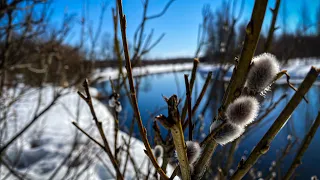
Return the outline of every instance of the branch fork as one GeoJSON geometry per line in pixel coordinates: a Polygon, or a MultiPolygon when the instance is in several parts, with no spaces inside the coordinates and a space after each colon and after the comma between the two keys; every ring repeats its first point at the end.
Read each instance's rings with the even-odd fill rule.
{"type": "Polygon", "coordinates": [[[180,170],[182,178],[183,179],[187,180],[191,179],[188,159],[186,151],[186,144],[184,140],[184,134],[182,129],[182,125],[178,108],[180,101],[179,101],[177,96],[173,94],[170,98],[164,97],[166,96],[163,97],[166,102],[168,106],[168,117],[165,116],[161,114],[155,117],[155,119],[159,121],[163,126],[171,131],[178,158],[179,162],[180,170]]]}

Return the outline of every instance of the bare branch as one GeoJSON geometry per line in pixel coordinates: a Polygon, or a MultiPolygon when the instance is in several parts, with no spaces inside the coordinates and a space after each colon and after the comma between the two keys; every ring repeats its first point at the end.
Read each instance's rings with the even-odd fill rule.
{"type": "Polygon", "coordinates": [[[155,168],[163,179],[169,179],[158,164],[153,154],[146,134],[146,130],[143,125],[139,110],[135,91],[133,79],[131,63],[129,53],[127,40],[126,31],[126,19],[123,13],[122,5],[122,1],[121,0],[117,0],[119,9],[119,14],[121,29],[124,52],[126,62],[126,66],[128,74],[128,78],[130,89],[131,100],[133,104],[134,112],[137,119],[138,126],[139,128],[140,134],[142,137],[142,141],[143,141],[146,148],[145,153],[146,151],[147,155],[150,159],[155,168]]]}
{"type": "Polygon", "coordinates": [[[317,117],[315,121],[310,129],[308,133],[305,137],[294,159],[289,169],[283,178],[285,180],[289,180],[292,175],[297,167],[302,163],[302,158],[305,152],[308,148],[320,124],[320,112],[319,112],[317,117]]]}

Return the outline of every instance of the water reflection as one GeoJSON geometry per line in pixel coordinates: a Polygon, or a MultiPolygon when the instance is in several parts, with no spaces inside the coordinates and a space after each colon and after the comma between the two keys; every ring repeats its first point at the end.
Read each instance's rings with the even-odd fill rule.
{"type": "MultiPolygon", "coordinates": [[[[309,129],[317,115],[320,108],[320,85],[314,85],[307,94],[308,104],[304,101],[301,102],[287,123],[276,137],[272,143],[269,151],[266,155],[262,156],[255,167],[261,170],[263,174],[269,173],[269,169],[271,162],[281,155],[281,153],[288,141],[288,135],[297,136],[298,140],[293,151],[286,156],[283,160],[284,163],[280,166],[281,171],[276,172],[284,173],[291,163],[296,149],[306,133],[309,129]]],[[[185,98],[185,91],[183,74],[190,72],[177,72],[171,73],[151,75],[139,78],[138,101],[141,115],[145,125],[148,130],[148,137],[152,142],[152,132],[151,128],[154,116],[161,113],[166,115],[167,111],[165,106],[166,104],[161,95],[169,96],[176,94],[183,99],[185,98]]],[[[262,110],[270,104],[271,100],[275,101],[281,97],[285,92],[289,95],[284,100],[279,103],[275,110],[266,116],[262,123],[244,137],[235,153],[235,161],[232,167],[234,170],[242,156],[246,156],[262,137],[269,128],[295,92],[286,85],[274,85],[272,91],[268,93],[261,106],[262,110]]],[[[209,126],[220,105],[224,90],[227,84],[213,79],[211,85],[203,99],[195,117],[204,112],[203,123],[203,131],[206,135],[209,130],[209,126]]],[[[303,165],[297,169],[298,179],[309,179],[312,175],[316,175],[320,176],[317,162],[320,162],[320,157],[318,153],[320,150],[320,132],[317,132],[315,136],[303,158],[303,165]]],[[[120,124],[122,124],[122,130],[127,131],[130,126],[133,113],[127,97],[122,93],[120,100],[125,110],[120,114],[120,124]]],[[[205,74],[201,73],[197,73],[197,78],[194,89],[192,102],[194,103],[200,92],[205,80],[205,74]]],[[[97,85],[99,91],[107,93],[110,92],[110,85],[108,81],[97,85]]],[[[196,138],[204,138],[198,133],[200,123],[195,130],[196,138]]],[[[139,139],[139,133],[138,128],[135,124],[134,129],[134,134],[139,139]]],[[[161,131],[164,136],[168,133],[162,126],[161,131]]],[[[219,147],[218,151],[224,151],[226,147],[219,147]]]]}

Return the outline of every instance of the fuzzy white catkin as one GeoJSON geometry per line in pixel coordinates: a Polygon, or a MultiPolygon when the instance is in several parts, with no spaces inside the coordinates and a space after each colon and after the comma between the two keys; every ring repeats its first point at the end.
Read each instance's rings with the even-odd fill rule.
{"type": "Polygon", "coordinates": [[[201,150],[200,146],[198,142],[188,141],[186,141],[187,151],[187,155],[189,164],[193,164],[198,158],[200,156],[201,150]]]}
{"type": "Polygon", "coordinates": [[[279,71],[280,71],[279,64],[275,56],[269,53],[264,53],[260,55],[255,57],[254,57],[252,61],[253,63],[248,74],[246,84],[245,86],[248,88],[249,92],[260,93],[264,94],[263,93],[268,90],[270,85],[276,76],[279,71]]]}
{"type": "Polygon", "coordinates": [[[118,113],[122,111],[122,107],[120,102],[119,101],[115,101],[117,102],[114,104],[116,104],[115,109],[117,113],[118,111],[118,113]]]}
{"type": "Polygon", "coordinates": [[[160,145],[156,145],[153,151],[154,152],[154,156],[157,158],[164,156],[163,155],[163,147],[160,145]]]}
{"type": "Polygon", "coordinates": [[[255,118],[257,117],[259,109],[259,104],[256,98],[249,96],[242,96],[238,98],[228,106],[226,110],[226,114],[228,122],[241,126],[245,126],[249,124],[254,121],[255,118]]]}
{"type": "MultiPolygon", "coordinates": [[[[242,126],[240,126],[233,124],[227,122],[225,126],[217,132],[215,136],[214,137],[215,141],[221,145],[224,145],[230,142],[231,142],[242,135],[245,130],[242,126]]],[[[218,127],[222,122],[218,120],[217,120],[213,122],[210,127],[210,132],[218,127]]]]}
{"type": "Polygon", "coordinates": [[[193,174],[194,170],[194,166],[191,164],[189,164],[190,172],[190,174],[193,174]]]}
{"type": "Polygon", "coordinates": [[[257,177],[260,178],[262,177],[262,171],[258,171],[257,173],[257,177]]]}
{"type": "Polygon", "coordinates": [[[115,107],[116,105],[116,99],[113,97],[111,97],[108,102],[109,106],[111,107],[115,107]]]}

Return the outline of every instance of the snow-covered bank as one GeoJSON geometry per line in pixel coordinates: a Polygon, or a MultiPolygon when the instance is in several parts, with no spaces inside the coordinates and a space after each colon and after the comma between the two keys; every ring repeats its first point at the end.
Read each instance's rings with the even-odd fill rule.
{"type": "MultiPolygon", "coordinates": [[[[92,143],[87,144],[88,138],[81,134],[71,123],[73,121],[78,121],[80,126],[97,139],[101,139],[95,126],[89,109],[85,102],[78,96],[75,89],[68,89],[68,94],[61,97],[24,135],[8,148],[6,152],[8,161],[17,161],[17,167],[20,173],[27,172],[27,179],[48,179],[52,174],[56,170],[66,157],[71,156],[73,160],[78,156],[81,163],[73,163],[69,160],[64,163],[54,179],[65,179],[64,174],[70,175],[74,173],[84,171],[77,179],[114,179],[115,172],[108,156],[99,147],[92,143]],[[79,146],[70,154],[75,138],[75,133],[78,133],[79,146]],[[98,161],[97,155],[99,155],[104,163],[98,161]],[[87,162],[92,163],[86,169],[87,162]]],[[[14,103],[9,113],[8,135],[7,140],[28,123],[35,113],[40,90],[31,89],[30,92],[14,103]]],[[[113,126],[114,121],[113,117],[109,111],[103,104],[96,100],[93,100],[94,106],[98,119],[103,122],[104,130],[110,146],[112,148],[115,141],[113,126]]],[[[145,174],[147,173],[147,158],[143,150],[145,149],[142,142],[132,137],[131,142],[131,148],[130,153],[140,171],[145,174]]],[[[53,98],[54,91],[52,87],[46,87],[41,90],[42,98],[42,102],[40,106],[40,111],[50,103],[53,98]]],[[[128,166],[126,172],[126,179],[133,179],[135,175],[134,167],[129,159],[128,166]]],[[[123,145],[123,138],[128,142],[129,136],[125,133],[120,131],[118,135],[118,145],[123,145]]],[[[1,166],[0,177],[4,177],[7,171],[5,167],[1,166]]],[[[120,161],[125,162],[126,153],[122,153],[120,161]]],[[[168,173],[172,173],[172,169],[169,165],[168,173]]]]}
{"type": "MultiPolygon", "coordinates": [[[[295,59],[289,60],[289,64],[282,64],[281,66],[281,70],[287,70],[291,78],[290,77],[290,82],[294,84],[298,84],[302,82],[305,77],[310,70],[311,66],[315,67],[320,68],[320,59],[314,58],[306,58],[304,59],[295,59]]],[[[220,66],[218,65],[200,65],[198,69],[199,73],[208,73],[209,71],[213,71],[213,76],[215,76],[220,70],[220,66]]],[[[232,65],[226,66],[228,65],[225,65],[221,68],[225,69],[229,68],[227,73],[225,74],[224,79],[225,81],[229,81],[232,75],[233,70],[234,66],[232,65]]],[[[286,78],[284,75],[283,77],[275,82],[278,84],[285,84],[287,83],[286,78]]],[[[320,77],[318,77],[318,81],[314,84],[320,84],[320,77]]]]}
{"type": "MultiPolygon", "coordinates": [[[[295,59],[289,60],[289,63],[281,66],[281,69],[287,69],[291,77],[290,81],[295,84],[299,84],[304,78],[309,71],[311,66],[316,66],[314,67],[320,68],[320,58],[303,58],[301,59],[295,59]]],[[[133,76],[141,76],[150,74],[154,74],[171,72],[178,71],[191,70],[194,63],[186,63],[184,64],[176,64],[154,65],[146,66],[142,67],[138,67],[133,69],[133,76]]],[[[117,79],[119,77],[119,73],[118,69],[110,68],[106,68],[100,71],[97,70],[93,75],[91,79],[95,79],[99,77],[99,82],[105,81],[109,80],[109,78],[113,79],[117,79]]],[[[208,73],[209,71],[213,71],[214,75],[220,70],[220,66],[216,64],[217,65],[207,64],[200,64],[197,70],[201,73],[208,73]]],[[[231,77],[233,69],[233,66],[230,67],[224,78],[225,81],[229,81],[231,77]]],[[[282,84],[286,84],[286,78],[284,77],[279,80],[275,83],[282,84]]],[[[317,80],[316,84],[320,84],[320,76],[318,82],[317,80]]],[[[126,73],[126,69],[124,67],[122,71],[126,73]]],[[[224,66],[225,68],[229,66],[224,66]]]]}
{"type": "MultiPolygon", "coordinates": [[[[187,63],[183,64],[172,64],[156,65],[152,65],[148,66],[140,67],[133,68],[133,76],[141,76],[149,74],[156,74],[169,72],[178,71],[191,70],[193,66],[193,63],[187,63]]],[[[98,80],[101,81],[99,82],[109,80],[109,78],[113,79],[117,79],[119,75],[119,73],[118,69],[110,68],[106,68],[101,71],[97,70],[93,75],[92,79],[96,79],[96,78],[100,77],[102,78],[98,80]]],[[[126,70],[123,66],[123,71],[126,75],[126,70]]]]}

